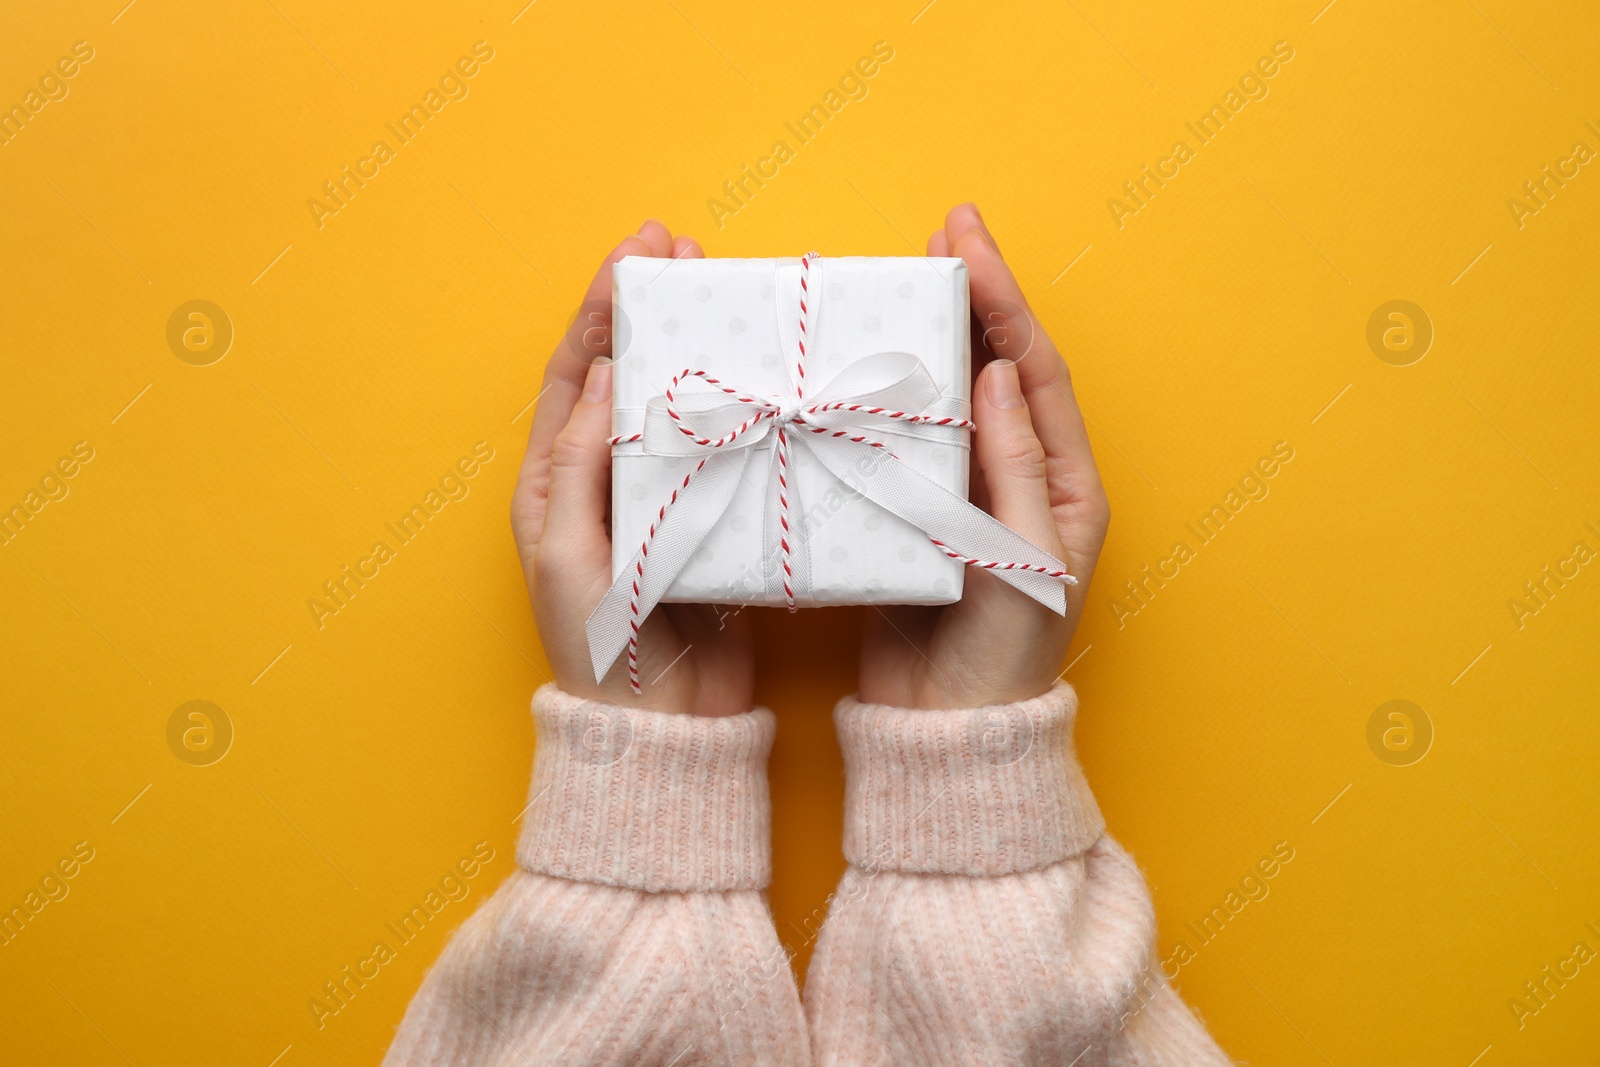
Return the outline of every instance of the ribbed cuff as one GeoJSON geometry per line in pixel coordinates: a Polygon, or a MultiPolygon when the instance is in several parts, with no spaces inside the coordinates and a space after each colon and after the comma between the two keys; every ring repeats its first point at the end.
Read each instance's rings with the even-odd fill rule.
{"type": "Polygon", "coordinates": [[[766,766],[775,730],[775,716],[765,708],[730,717],[705,717],[640,710],[576,698],[548,684],[537,691],[532,702],[538,741],[530,794],[517,860],[525,870],[572,880],[657,892],[719,891],[764,888],[770,883],[770,810],[766,766]]]}
{"type": "Polygon", "coordinates": [[[1071,736],[1078,699],[1069,684],[1061,683],[1044,696],[1012,704],[962,710],[909,710],[843,699],[834,714],[846,768],[844,852],[858,869],[993,876],[1043,868],[1085,851],[1104,831],[1103,819],[1076,759],[1071,736]]]}

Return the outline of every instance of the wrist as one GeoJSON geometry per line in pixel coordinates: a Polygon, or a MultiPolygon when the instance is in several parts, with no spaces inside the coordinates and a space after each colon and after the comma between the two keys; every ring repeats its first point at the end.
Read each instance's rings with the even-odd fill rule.
{"type": "Polygon", "coordinates": [[[1058,679],[1050,666],[1060,657],[1034,653],[1028,656],[1004,656],[985,664],[963,662],[938,666],[928,660],[922,661],[919,668],[904,672],[873,671],[869,666],[861,672],[857,696],[860,702],[910,710],[940,711],[1004,705],[1032,699],[1048,693],[1058,679]]]}
{"type": "Polygon", "coordinates": [[[655,712],[572,694],[547,684],[534,695],[533,710],[537,733],[534,770],[518,853],[524,869],[566,879],[660,892],[717,891],[765,888],[770,874],[770,814],[766,769],[776,721],[768,709],[715,718],[655,712]]]}
{"type": "Polygon", "coordinates": [[[1062,682],[1041,696],[1008,704],[937,710],[909,710],[845,698],[834,713],[846,768],[845,849],[847,859],[859,869],[994,876],[1042,868],[1084,851],[1103,831],[1104,823],[1075,757],[1071,734],[1078,701],[1071,687],[1062,682]]]}
{"type": "Polygon", "coordinates": [[[634,694],[626,681],[619,683],[583,686],[557,676],[555,683],[562,691],[581,700],[603,703],[632,711],[709,718],[720,718],[747,713],[754,709],[753,699],[741,699],[730,693],[707,693],[651,684],[648,679],[641,679],[641,693],[634,694]]]}
{"type": "Polygon", "coordinates": [[[601,683],[594,683],[587,658],[574,668],[554,670],[554,683],[564,693],[582,700],[598,701],[635,711],[714,718],[744,714],[754,709],[753,664],[736,678],[726,672],[702,671],[690,652],[665,670],[640,665],[640,693],[632,692],[625,663],[620,661],[601,683]]]}

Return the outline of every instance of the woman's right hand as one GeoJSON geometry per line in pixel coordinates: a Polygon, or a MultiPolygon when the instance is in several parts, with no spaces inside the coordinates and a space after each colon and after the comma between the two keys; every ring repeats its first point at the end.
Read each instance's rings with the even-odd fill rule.
{"type": "Polygon", "coordinates": [[[1078,583],[1066,589],[1066,615],[1061,617],[989,573],[969,566],[962,600],[945,608],[887,607],[866,610],[858,696],[865,702],[924,709],[975,707],[1006,703],[1042,695],[1053,683],[1082,610],[1109,521],[1109,510],[1066,363],[1034,314],[974,205],[965,203],[949,211],[944,227],[929,237],[928,256],[960,256],[968,267],[972,315],[974,455],[971,500],[1039,547],[1065,562],[1078,583]]]}

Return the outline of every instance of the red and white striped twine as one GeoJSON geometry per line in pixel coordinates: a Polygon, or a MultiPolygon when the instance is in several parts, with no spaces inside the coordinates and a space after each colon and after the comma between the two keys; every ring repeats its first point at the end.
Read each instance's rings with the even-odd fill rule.
{"type": "Polygon", "coordinates": [[[835,411],[847,411],[875,415],[919,425],[951,426],[969,430],[975,429],[975,424],[970,420],[953,417],[944,417],[915,414],[887,408],[843,401],[837,401],[824,404],[816,405],[803,409],[802,414],[818,414],[835,411]]]}
{"type": "MultiPolygon", "coordinates": [[[[793,588],[793,572],[791,556],[788,487],[788,439],[786,426],[780,421],[777,432],[778,488],[782,579],[787,609],[793,614],[797,609],[793,588]]],[[[803,402],[804,398],[808,327],[809,279],[811,263],[818,253],[811,252],[801,257],[798,350],[794,383],[796,402],[803,402]]]]}
{"type": "MultiPolygon", "coordinates": [[[[917,425],[950,426],[975,432],[976,426],[970,419],[921,415],[877,406],[841,401],[799,407],[787,416],[776,402],[742,393],[701,370],[687,368],[674,376],[665,393],[666,409],[678,430],[704,449],[725,448],[767,419],[776,422],[781,561],[786,605],[791,612],[797,610],[793,582],[790,512],[788,484],[789,460],[788,428],[792,426],[888,451],[886,444],[850,430],[809,425],[805,416],[837,411],[859,412],[917,425]],[[755,406],[755,414],[722,436],[714,439],[701,434],[688,424],[675,405],[675,393],[680,383],[694,377],[741,403],[755,406]]],[[[638,644],[641,625],[640,598],[645,563],[657,532],[667,513],[709,459],[708,455],[689,471],[658,511],[637,554],[630,606],[630,637],[627,651],[630,688],[636,696],[641,692],[638,673],[638,644]]],[[[810,267],[816,252],[801,257],[799,337],[794,380],[796,402],[803,402],[807,347],[810,267]]],[[[929,540],[947,556],[963,564],[989,570],[1024,570],[1075,583],[1075,579],[1066,570],[1025,563],[981,560],[961,554],[931,535],[929,540]]],[[[642,441],[642,432],[608,438],[611,446],[642,441]]]]}
{"type": "Polygon", "coordinates": [[[679,494],[687,488],[693,478],[706,464],[710,457],[705,457],[687,473],[680,484],[660,507],[657,518],[652,521],[637,558],[632,585],[630,626],[631,630],[627,652],[629,678],[631,691],[636,695],[641,693],[638,674],[638,644],[641,621],[639,603],[645,563],[658,528],[662,522],[668,509],[677,501],[679,494]]]}
{"type": "Polygon", "coordinates": [[[1048,567],[1041,565],[1017,562],[988,561],[973,558],[957,552],[938,539],[930,537],[931,542],[950,558],[964,564],[987,570],[1024,570],[1075,583],[1076,579],[1066,570],[1048,567]]]}

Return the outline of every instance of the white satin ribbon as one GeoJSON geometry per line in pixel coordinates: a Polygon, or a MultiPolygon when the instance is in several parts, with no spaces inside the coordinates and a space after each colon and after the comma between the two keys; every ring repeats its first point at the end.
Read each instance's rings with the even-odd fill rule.
{"type": "MultiPolygon", "coordinates": [[[[602,680],[632,639],[635,626],[652,611],[727,510],[754,451],[767,450],[769,484],[776,486],[776,429],[784,425],[791,449],[804,447],[839,480],[885,510],[916,526],[956,559],[1005,562],[985,569],[1059,614],[1065,614],[1065,585],[1077,582],[1060,561],[975,506],[898,459],[880,439],[886,431],[937,440],[960,441],[968,431],[939,421],[962,421],[966,404],[943,395],[921,360],[907,352],[880,352],[855,360],[822,389],[802,401],[793,385],[783,396],[764,398],[730,392],[677,392],[652,398],[644,410],[614,412],[614,433],[628,439],[637,425],[639,440],[614,444],[614,453],[702,458],[665,504],[651,536],[620,573],[585,624],[597,683],[602,680]]],[[[790,523],[791,561],[797,599],[811,587],[805,523],[790,523]]],[[[798,272],[785,263],[777,267],[780,322],[799,320],[782,312],[784,304],[798,308],[798,272]]],[[[776,547],[776,493],[769,494],[766,540],[769,562],[776,547]]],[[[797,484],[790,473],[790,514],[803,515],[797,484]]]]}

